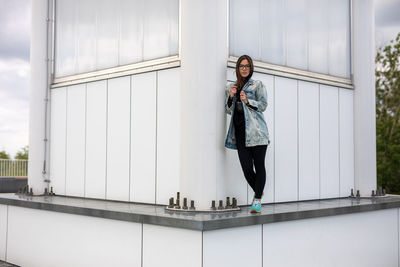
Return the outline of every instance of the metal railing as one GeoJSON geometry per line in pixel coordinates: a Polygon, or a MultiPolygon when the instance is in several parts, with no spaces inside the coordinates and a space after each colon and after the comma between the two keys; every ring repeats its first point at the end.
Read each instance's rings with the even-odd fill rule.
{"type": "Polygon", "coordinates": [[[4,159],[0,159],[0,178],[3,177],[27,177],[28,175],[28,160],[16,160],[4,159]]]}

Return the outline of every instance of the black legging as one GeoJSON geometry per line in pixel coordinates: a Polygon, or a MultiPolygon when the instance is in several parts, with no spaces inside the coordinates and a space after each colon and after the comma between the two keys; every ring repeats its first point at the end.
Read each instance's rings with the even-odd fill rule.
{"type": "Polygon", "coordinates": [[[248,183],[251,187],[255,193],[255,198],[261,199],[265,185],[266,179],[265,161],[265,157],[267,149],[267,145],[263,145],[248,147],[245,146],[245,127],[235,127],[235,134],[237,146],[238,154],[242,169],[245,177],[248,183]],[[253,162],[254,161],[255,172],[254,173],[253,162]]]}

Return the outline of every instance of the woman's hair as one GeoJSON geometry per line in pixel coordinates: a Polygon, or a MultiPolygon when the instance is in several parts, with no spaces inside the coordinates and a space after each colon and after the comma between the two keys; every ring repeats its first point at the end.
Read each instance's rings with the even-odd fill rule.
{"type": "Polygon", "coordinates": [[[237,80],[235,85],[236,85],[238,90],[241,90],[242,88],[247,82],[251,77],[253,73],[254,67],[253,62],[250,56],[246,55],[241,55],[237,61],[236,66],[236,76],[237,80]],[[240,75],[240,71],[239,67],[241,62],[242,61],[246,58],[249,63],[250,67],[250,71],[248,76],[246,77],[241,77],[240,75]]]}

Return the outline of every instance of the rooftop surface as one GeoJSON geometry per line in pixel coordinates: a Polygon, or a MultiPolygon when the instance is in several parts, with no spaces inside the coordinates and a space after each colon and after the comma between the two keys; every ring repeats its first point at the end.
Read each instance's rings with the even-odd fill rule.
{"type": "Polygon", "coordinates": [[[208,213],[200,212],[188,212],[170,211],[166,210],[164,206],[159,205],[143,204],[105,200],[100,200],[62,196],[34,196],[18,195],[11,193],[0,194],[0,204],[50,211],[118,220],[158,225],[204,231],[252,225],[321,217],[372,211],[384,209],[396,208],[400,207],[400,195],[387,195],[383,197],[367,198],[343,198],[279,203],[263,204],[262,209],[260,214],[249,214],[250,206],[240,206],[241,211],[221,212],[212,212],[208,213]]]}

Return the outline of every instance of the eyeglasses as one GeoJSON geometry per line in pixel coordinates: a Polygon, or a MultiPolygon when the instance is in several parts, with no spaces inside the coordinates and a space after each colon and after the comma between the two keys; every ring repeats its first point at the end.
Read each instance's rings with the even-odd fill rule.
{"type": "Polygon", "coordinates": [[[249,69],[250,68],[250,64],[242,65],[241,63],[239,66],[240,69],[249,69]]]}

